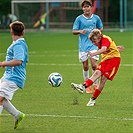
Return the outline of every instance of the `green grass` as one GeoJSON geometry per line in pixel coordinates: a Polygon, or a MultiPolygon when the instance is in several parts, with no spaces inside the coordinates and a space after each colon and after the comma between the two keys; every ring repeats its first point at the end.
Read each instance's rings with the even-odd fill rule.
{"type": "MultiPolygon", "coordinates": [[[[117,45],[125,45],[125,51],[121,55],[122,59],[120,68],[114,80],[107,82],[101,94],[98,98],[96,102],[96,106],[92,107],[86,107],[86,105],[89,100],[91,95],[85,93],[80,95],[77,91],[72,90],[70,86],[71,82],[79,83],[83,83],[82,72],[82,64],[78,62],[78,48],[77,44],[78,40],[78,36],[75,36],[68,32],[30,32],[25,34],[25,38],[29,47],[29,62],[27,65],[27,79],[24,90],[18,90],[15,94],[12,102],[16,107],[18,109],[25,113],[26,113],[26,117],[20,126],[15,130],[13,129],[14,123],[13,117],[3,110],[3,114],[0,117],[0,133],[40,133],[82,133],[133,133],[133,104],[132,97],[133,99],[132,84],[132,33],[130,32],[103,32],[107,35],[111,36],[115,41],[117,45]],[[59,87],[51,87],[47,81],[48,75],[53,72],[59,72],[63,77],[63,84],[59,87]],[[75,100],[79,103],[75,105],[73,104],[75,100]]],[[[6,50],[9,45],[12,41],[9,33],[1,33],[0,36],[1,41],[0,44],[0,60],[4,60],[6,50]]],[[[0,69],[0,75],[2,76],[4,69],[0,69]]]]}

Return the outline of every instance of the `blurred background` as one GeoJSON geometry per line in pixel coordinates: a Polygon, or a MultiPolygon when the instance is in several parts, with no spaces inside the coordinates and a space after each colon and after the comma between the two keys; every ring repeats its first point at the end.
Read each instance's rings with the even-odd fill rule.
{"type": "MultiPolygon", "coordinates": [[[[1,8],[0,15],[0,29],[5,30],[3,29],[8,29],[9,27],[10,22],[17,20],[22,21],[26,26],[26,28],[33,29],[38,29],[42,30],[47,29],[45,30],[54,29],[72,29],[72,26],[75,19],[78,15],[82,13],[81,7],[80,2],[81,4],[81,0],[0,0],[0,10],[1,8]]],[[[93,4],[93,7],[92,12],[98,15],[99,15],[102,20],[104,25],[104,29],[121,30],[131,30],[133,27],[133,14],[132,16],[133,8],[133,0],[92,0],[93,4]]]]}

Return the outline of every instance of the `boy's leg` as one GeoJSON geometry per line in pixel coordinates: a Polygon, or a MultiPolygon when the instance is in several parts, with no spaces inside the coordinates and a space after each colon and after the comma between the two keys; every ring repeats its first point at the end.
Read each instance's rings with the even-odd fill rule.
{"type": "Polygon", "coordinates": [[[18,87],[14,82],[3,79],[1,83],[0,89],[1,89],[0,93],[0,97],[4,97],[4,98],[3,102],[1,99],[0,101],[0,105],[3,105],[3,108],[13,116],[14,116],[15,120],[15,125],[14,129],[18,127],[20,124],[20,123],[25,116],[26,115],[20,112],[20,111],[15,108],[9,100],[10,100],[12,99],[15,92],[16,91],[18,90],[18,87]]]}
{"type": "Polygon", "coordinates": [[[85,83],[87,87],[88,87],[94,83],[101,75],[101,71],[100,70],[96,70],[91,77],[87,80],[86,81],[85,83]]]}
{"type": "Polygon", "coordinates": [[[0,114],[2,114],[3,108],[3,102],[4,98],[0,96],[0,114]]]}
{"type": "Polygon", "coordinates": [[[78,92],[83,93],[86,89],[88,87],[92,85],[95,80],[101,76],[101,71],[100,70],[96,70],[92,76],[90,76],[92,77],[87,80],[86,81],[84,84],[79,84],[71,83],[71,86],[72,88],[77,90],[78,92]]]}
{"type": "MultiPolygon", "coordinates": [[[[79,53],[79,58],[83,65],[83,76],[85,82],[89,77],[89,70],[88,57],[88,53],[86,52],[81,53],[83,52],[79,53]]],[[[90,85],[89,87],[86,88],[86,93],[91,94],[92,93],[92,89],[90,85]]]]}
{"type": "MultiPolygon", "coordinates": [[[[94,88],[94,92],[98,87],[98,79],[96,79],[96,80],[93,84],[94,88]]],[[[92,70],[92,75],[94,72],[94,70],[92,70]]]]}
{"type": "Polygon", "coordinates": [[[88,69],[86,72],[83,68],[83,77],[85,82],[89,77],[88,69]]]}
{"type": "Polygon", "coordinates": [[[16,129],[18,127],[25,116],[25,114],[19,111],[13,106],[9,100],[5,99],[3,101],[3,105],[4,109],[12,115],[14,116],[15,120],[15,124],[14,129],[16,129]]]}
{"type": "Polygon", "coordinates": [[[0,105],[0,114],[1,114],[3,109],[3,105],[0,105]]]}
{"type": "Polygon", "coordinates": [[[95,90],[91,99],[90,100],[87,104],[87,106],[94,106],[95,105],[95,101],[96,99],[100,94],[104,87],[107,80],[107,77],[103,76],[102,75],[99,86],[97,87],[99,88],[95,90]]]}
{"type": "MultiPolygon", "coordinates": [[[[4,99],[1,95],[0,97],[0,116],[2,114],[3,108],[3,103],[2,103],[4,99]]],[[[0,87],[1,85],[1,78],[0,80],[0,87]]],[[[0,93],[2,93],[1,90],[0,93]]]]}
{"type": "Polygon", "coordinates": [[[3,105],[4,109],[17,119],[20,115],[20,111],[17,110],[12,104],[9,100],[5,99],[3,101],[3,105]]]}
{"type": "MultiPolygon", "coordinates": [[[[97,56],[93,56],[93,58],[90,58],[92,69],[92,75],[93,75],[97,67],[97,62],[99,59],[99,55],[95,55],[97,56]]],[[[94,90],[97,89],[98,85],[98,80],[97,78],[93,84],[94,88],[94,90]]],[[[97,51],[98,50],[94,50],[90,52],[92,52],[92,53],[97,51]]]]}
{"type": "Polygon", "coordinates": [[[12,115],[16,118],[19,117],[20,111],[19,111],[11,104],[9,100],[12,100],[13,96],[16,90],[17,91],[18,90],[18,86],[13,82],[8,80],[2,79],[1,85],[0,88],[1,89],[0,93],[0,97],[3,97],[3,100],[0,99],[0,105],[3,105],[3,108],[12,115]]]}

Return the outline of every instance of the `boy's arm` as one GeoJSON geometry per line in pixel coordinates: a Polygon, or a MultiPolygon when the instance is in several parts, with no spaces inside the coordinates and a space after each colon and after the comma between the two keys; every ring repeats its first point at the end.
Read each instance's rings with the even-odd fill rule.
{"type": "Polygon", "coordinates": [[[73,35],[84,34],[86,34],[86,30],[74,30],[72,31],[73,35]]]}
{"type": "Polygon", "coordinates": [[[117,50],[118,48],[119,52],[123,52],[125,49],[125,47],[123,46],[117,46],[117,50]]]}
{"type": "Polygon", "coordinates": [[[21,65],[22,61],[20,60],[14,60],[16,59],[12,60],[8,62],[5,61],[1,62],[0,63],[0,67],[5,68],[3,67],[9,66],[14,67],[12,66],[17,66],[21,65]]]}
{"type": "Polygon", "coordinates": [[[90,56],[91,57],[96,56],[94,55],[99,55],[105,52],[107,48],[108,47],[104,46],[102,48],[97,51],[93,53],[92,54],[89,50],[88,53],[90,56]]]}

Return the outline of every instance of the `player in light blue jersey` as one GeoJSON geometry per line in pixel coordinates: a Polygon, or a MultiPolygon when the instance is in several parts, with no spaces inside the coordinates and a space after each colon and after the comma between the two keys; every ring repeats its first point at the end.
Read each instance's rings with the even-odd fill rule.
{"type": "Polygon", "coordinates": [[[23,38],[25,27],[23,23],[18,21],[16,21],[10,24],[10,32],[13,41],[11,45],[8,47],[6,56],[6,60],[2,62],[0,62],[0,67],[5,68],[5,71],[3,76],[0,81],[0,115],[2,112],[3,108],[13,116],[15,120],[15,124],[14,129],[15,129],[19,126],[21,121],[22,121],[25,116],[25,114],[21,112],[14,107],[10,101],[11,100],[12,100],[14,93],[20,88],[22,89],[24,86],[26,78],[26,64],[28,61],[28,48],[25,39],[23,38]]]}
{"type": "MultiPolygon", "coordinates": [[[[83,66],[83,73],[84,81],[86,81],[88,79],[89,75],[89,70],[88,57],[89,59],[88,51],[94,52],[98,50],[97,46],[93,45],[88,36],[93,29],[99,29],[101,32],[103,29],[103,25],[101,20],[99,16],[94,14],[93,15],[91,11],[92,9],[92,1],[90,0],[84,0],[81,4],[83,12],[84,13],[80,15],[76,18],[74,22],[73,27],[72,33],[75,35],[79,35],[78,46],[79,44],[79,61],[82,62],[83,66]]],[[[90,58],[90,63],[92,68],[92,72],[94,72],[97,66],[97,65],[96,61],[99,60],[99,56],[92,56],[94,57],[90,58]]],[[[86,93],[92,93],[92,90],[89,86],[86,90],[86,93]]],[[[94,86],[94,91],[97,88],[98,84],[98,80],[93,84],[94,86]]]]}

